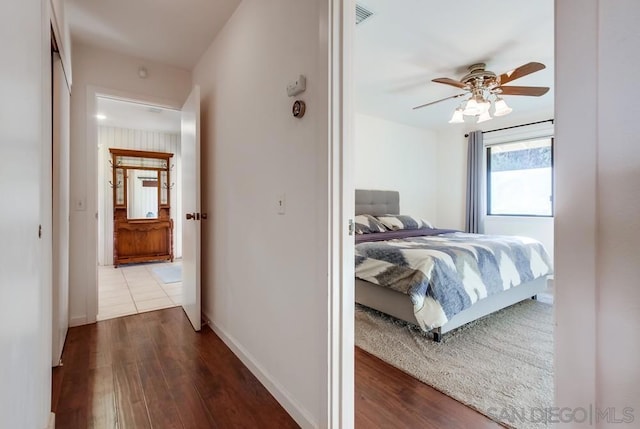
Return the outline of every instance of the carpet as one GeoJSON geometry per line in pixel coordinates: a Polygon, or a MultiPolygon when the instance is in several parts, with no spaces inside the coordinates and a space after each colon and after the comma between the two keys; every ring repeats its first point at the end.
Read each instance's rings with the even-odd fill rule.
{"type": "Polygon", "coordinates": [[[355,318],[355,342],[357,346],[496,421],[509,427],[531,429],[551,427],[546,423],[545,411],[553,405],[553,337],[552,306],[532,300],[525,301],[471,323],[445,335],[442,343],[435,343],[417,327],[363,306],[356,305],[355,318]]]}
{"type": "Polygon", "coordinates": [[[153,274],[162,282],[166,284],[169,283],[173,283],[182,281],[182,269],[181,264],[175,264],[173,265],[165,265],[152,268],[153,274]]]}

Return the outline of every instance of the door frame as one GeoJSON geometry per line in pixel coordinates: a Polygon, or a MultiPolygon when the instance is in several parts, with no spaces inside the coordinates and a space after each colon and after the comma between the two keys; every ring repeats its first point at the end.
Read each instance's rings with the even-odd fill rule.
{"type": "Polygon", "coordinates": [[[96,119],[98,97],[108,97],[130,102],[147,104],[169,109],[181,110],[181,104],[173,100],[109,88],[91,85],[87,85],[86,92],[86,141],[89,146],[87,149],[85,163],[93,168],[93,173],[86,175],[87,183],[87,199],[86,203],[87,219],[85,232],[87,239],[87,250],[90,254],[89,259],[94,262],[83,267],[86,292],[86,320],[81,323],[75,323],[70,326],[97,322],[98,309],[98,247],[99,243],[98,222],[98,173],[99,163],[97,146],[98,134],[98,125],[96,119]],[[92,146],[96,150],[89,150],[92,146]]]}
{"type": "Polygon", "coordinates": [[[333,428],[354,428],[355,411],[354,336],[355,325],[354,266],[354,237],[348,234],[349,220],[354,218],[355,202],[355,186],[352,172],[354,143],[353,138],[354,111],[353,102],[353,69],[352,65],[355,24],[355,0],[328,0],[327,40],[320,36],[320,42],[327,45],[329,66],[327,88],[329,92],[328,102],[329,184],[329,268],[328,373],[328,427],[333,428]]]}

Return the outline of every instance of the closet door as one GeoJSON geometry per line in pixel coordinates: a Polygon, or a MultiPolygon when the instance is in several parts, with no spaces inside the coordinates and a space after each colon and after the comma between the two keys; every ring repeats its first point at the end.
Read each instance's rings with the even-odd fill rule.
{"type": "Polygon", "coordinates": [[[70,181],[69,177],[70,165],[70,143],[69,136],[70,118],[70,95],[59,54],[53,53],[53,73],[52,77],[53,99],[52,105],[53,113],[53,134],[52,141],[53,169],[52,176],[53,203],[52,260],[53,264],[52,303],[52,366],[59,365],[68,328],[69,290],[69,239],[70,181]]]}

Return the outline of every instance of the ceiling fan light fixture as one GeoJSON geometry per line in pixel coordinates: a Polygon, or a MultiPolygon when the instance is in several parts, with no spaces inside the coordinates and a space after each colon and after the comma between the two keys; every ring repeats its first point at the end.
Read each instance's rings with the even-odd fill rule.
{"type": "Polygon", "coordinates": [[[461,108],[457,108],[454,112],[451,119],[447,122],[450,123],[464,123],[463,111],[461,108]]]}
{"type": "Polygon", "coordinates": [[[488,111],[484,111],[478,118],[477,123],[480,123],[485,122],[492,119],[492,118],[488,111]]]}
{"type": "Polygon", "coordinates": [[[512,108],[510,108],[502,98],[498,98],[495,102],[494,106],[495,108],[494,116],[504,116],[512,112],[512,108]]]}
{"type": "Polygon", "coordinates": [[[476,123],[484,122],[493,118],[509,114],[513,111],[499,95],[512,95],[540,97],[549,91],[549,87],[529,86],[503,86],[505,84],[544,69],[545,65],[538,62],[530,62],[500,75],[485,69],[487,64],[481,63],[474,64],[468,67],[469,72],[459,80],[446,77],[432,79],[433,82],[448,85],[466,91],[455,95],[414,107],[414,110],[454,98],[468,97],[455,111],[449,123],[457,123],[464,122],[466,116],[472,116],[476,123]]]}

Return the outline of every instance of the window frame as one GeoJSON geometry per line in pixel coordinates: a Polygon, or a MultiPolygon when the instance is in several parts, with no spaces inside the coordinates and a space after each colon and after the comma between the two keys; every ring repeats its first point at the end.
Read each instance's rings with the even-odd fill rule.
{"type": "Polygon", "coordinates": [[[486,196],[485,215],[488,217],[501,217],[542,218],[553,218],[555,215],[555,174],[554,157],[555,155],[554,136],[541,136],[529,138],[513,140],[490,144],[485,146],[485,151],[486,155],[485,162],[485,182],[486,196]],[[496,146],[523,142],[537,140],[544,140],[546,139],[550,139],[551,157],[550,161],[551,171],[551,214],[547,215],[533,214],[495,214],[490,212],[491,208],[491,147],[496,146]]]}

